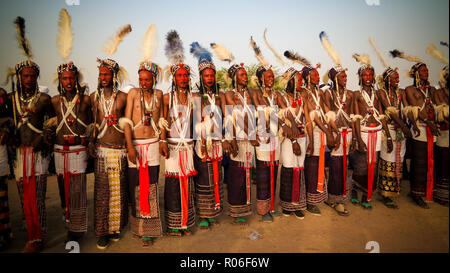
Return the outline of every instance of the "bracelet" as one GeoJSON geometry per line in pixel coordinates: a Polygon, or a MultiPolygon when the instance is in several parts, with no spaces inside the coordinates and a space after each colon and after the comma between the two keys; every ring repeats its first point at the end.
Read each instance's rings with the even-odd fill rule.
{"type": "Polygon", "coordinates": [[[282,127],[286,125],[286,123],[284,121],[281,126],[282,126],[282,127]]]}
{"type": "Polygon", "coordinates": [[[392,138],[390,137],[388,137],[387,140],[392,140],[392,138]]]}
{"type": "Polygon", "coordinates": [[[297,141],[295,138],[292,142],[293,144],[298,142],[297,141]]]}
{"type": "Polygon", "coordinates": [[[223,143],[228,140],[225,139],[222,139],[221,142],[223,143]]]}
{"type": "Polygon", "coordinates": [[[164,139],[160,139],[159,142],[167,143],[168,142],[164,139]]]}

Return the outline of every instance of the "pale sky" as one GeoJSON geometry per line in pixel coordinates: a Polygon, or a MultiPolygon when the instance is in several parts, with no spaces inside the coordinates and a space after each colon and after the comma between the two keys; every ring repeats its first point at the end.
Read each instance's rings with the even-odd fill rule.
{"type": "MultiPolygon", "coordinates": [[[[67,5],[78,0],[15,0],[11,1],[2,0],[0,4],[0,28],[2,35],[2,42],[0,46],[0,85],[9,92],[11,85],[4,85],[7,67],[13,67],[16,63],[25,59],[19,49],[15,38],[16,30],[13,22],[18,15],[25,18],[28,38],[32,46],[35,60],[41,67],[40,85],[49,86],[51,96],[57,93],[56,86],[51,82],[57,67],[62,61],[57,52],[56,46],[57,24],[60,8],[66,8],[72,18],[72,28],[75,36],[71,60],[81,69],[91,90],[96,89],[98,72],[96,58],[107,58],[101,47],[118,29],[126,24],[131,24],[133,30],[119,46],[112,58],[128,71],[130,84],[137,86],[137,70],[141,55],[139,50],[144,33],[152,23],[158,27],[158,49],[154,61],[163,67],[169,64],[164,52],[166,33],[172,29],[177,30],[183,42],[186,57],[185,62],[197,70],[197,62],[189,52],[189,45],[195,41],[208,48],[211,41],[224,45],[235,55],[234,63],[254,64],[258,62],[249,44],[251,35],[269,61],[283,73],[289,66],[281,66],[264,43],[263,36],[264,28],[268,28],[267,37],[272,46],[281,54],[288,49],[298,52],[312,63],[322,63],[322,68],[318,70],[321,75],[334,65],[319,41],[319,33],[325,30],[335,50],[339,53],[343,66],[348,68],[348,88],[354,90],[359,89],[356,74],[359,64],[350,56],[354,53],[369,54],[377,75],[385,70],[368,41],[370,35],[391,66],[400,68],[400,87],[410,86],[412,80],[405,77],[406,71],[414,64],[404,60],[390,58],[388,51],[396,48],[422,59],[429,66],[431,83],[437,86],[439,73],[445,65],[425,52],[427,45],[434,44],[448,58],[449,50],[438,43],[442,41],[449,42],[449,0],[347,0],[343,1],[331,0],[305,1],[229,0],[225,1],[183,0],[157,1],[79,0],[79,5],[67,5]]],[[[227,68],[231,65],[214,58],[215,66],[227,68]]],[[[168,83],[161,83],[158,88],[167,89],[168,83]]]]}

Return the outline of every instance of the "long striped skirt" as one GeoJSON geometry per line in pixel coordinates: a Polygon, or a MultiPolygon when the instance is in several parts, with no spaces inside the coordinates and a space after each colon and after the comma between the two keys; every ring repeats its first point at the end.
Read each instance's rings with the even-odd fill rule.
{"type": "Polygon", "coordinates": [[[230,160],[226,175],[228,176],[227,188],[229,209],[229,215],[232,217],[243,217],[252,214],[252,210],[251,197],[250,189],[251,169],[246,170],[243,166],[241,162],[230,160]],[[247,189],[247,180],[249,185],[248,190],[247,189]]]}
{"type": "Polygon", "coordinates": [[[436,182],[434,188],[433,195],[434,193],[434,200],[438,201],[444,204],[449,204],[449,166],[448,168],[449,160],[449,147],[442,147],[436,146],[435,149],[436,182]]]}
{"type": "Polygon", "coordinates": [[[217,163],[217,176],[218,182],[217,189],[215,188],[214,175],[214,167],[212,161],[203,162],[195,153],[194,158],[194,165],[198,173],[194,178],[195,186],[196,207],[200,218],[214,218],[218,216],[223,212],[223,173],[220,159],[217,163]]]}
{"type": "MultiPolygon", "coordinates": [[[[422,196],[422,197],[426,196],[427,188],[427,181],[428,159],[427,142],[412,140],[412,155],[410,175],[411,189],[411,194],[415,196],[422,196]]],[[[435,169],[433,172],[433,181],[437,181],[435,179],[435,169]]]]}
{"type": "Polygon", "coordinates": [[[282,167],[280,177],[280,204],[283,210],[291,211],[304,210],[306,209],[306,193],[305,180],[304,169],[302,168],[294,171],[294,168],[288,168],[282,167]],[[295,180],[294,175],[299,177],[295,180]],[[294,181],[298,181],[296,184],[294,181]]]}
{"type": "Polygon", "coordinates": [[[338,203],[344,203],[348,198],[351,188],[351,183],[347,183],[346,178],[344,178],[344,168],[343,164],[344,156],[330,156],[329,163],[329,170],[328,193],[328,200],[338,203]],[[344,181],[346,182],[344,188],[344,181]]]}
{"type": "Polygon", "coordinates": [[[12,236],[10,221],[10,215],[8,199],[8,187],[7,183],[6,176],[1,176],[0,179],[0,251],[5,247],[11,242],[12,236]]]}
{"type": "Polygon", "coordinates": [[[127,158],[124,150],[118,149],[102,148],[102,152],[98,153],[95,162],[94,206],[94,225],[95,235],[98,237],[120,232],[128,223],[128,190],[127,171],[127,158]]]}
{"type": "MultiPolygon", "coordinates": [[[[353,172],[352,177],[354,189],[355,187],[365,193],[368,193],[368,152],[362,152],[356,151],[349,156],[350,162],[352,166],[353,172]]],[[[381,152],[375,152],[375,161],[374,165],[375,165],[374,171],[373,180],[372,190],[375,191],[377,187],[377,179],[378,173],[377,175],[378,170],[377,165],[379,154],[381,152]]]]}
{"type": "Polygon", "coordinates": [[[256,162],[256,171],[257,193],[257,200],[256,202],[257,212],[259,215],[263,215],[273,210],[271,208],[275,198],[278,168],[278,162],[275,162],[273,168],[273,177],[271,177],[271,168],[268,162],[261,161],[257,159],[256,162]],[[272,191],[271,178],[273,181],[273,195],[272,191]]]}
{"type": "Polygon", "coordinates": [[[323,189],[320,193],[318,190],[319,174],[319,156],[306,156],[304,164],[306,192],[307,192],[306,197],[307,204],[316,205],[321,203],[326,200],[327,196],[327,184],[325,180],[324,182],[323,189]]]}

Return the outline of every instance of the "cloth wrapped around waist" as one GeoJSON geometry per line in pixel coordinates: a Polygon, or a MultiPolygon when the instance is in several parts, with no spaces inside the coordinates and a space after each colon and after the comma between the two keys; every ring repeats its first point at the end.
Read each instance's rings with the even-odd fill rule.
{"type": "Polygon", "coordinates": [[[374,127],[370,127],[362,126],[361,124],[361,137],[366,146],[368,145],[368,141],[369,133],[376,133],[376,147],[375,151],[377,152],[381,150],[381,141],[382,143],[381,133],[382,125],[381,125],[374,127]]]}
{"type": "Polygon", "coordinates": [[[449,131],[448,129],[446,130],[440,130],[440,136],[437,137],[436,145],[440,147],[448,148],[449,146],[449,131]]]}
{"type": "Polygon", "coordinates": [[[133,144],[138,154],[138,158],[136,160],[136,164],[133,164],[128,158],[128,168],[139,168],[140,160],[142,156],[142,164],[145,165],[146,163],[150,166],[158,166],[160,165],[159,142],[157,138],[153,138],[151,139],[134,139],[133,144]]]}
{"type": "Polygon", "coordinates": [[[306,150],[308,139],[308,138],[304,136],[304,137],[297,138],[297,142],[300,146],[301,151],[301,155],[300,156],[296,156],[293,151],[292,145],[292,141],[286,137],[283,141],[281,145],[281,159],[283,167],[288,168],[300,168],[304,167],[304,162],[306,154],[306,150]]]}
{"type": "Polygon", "coordinates": [[[397,136],[397,131],[393,125],[388,125],[389,130],[393,143],[393,147],[392,151],[388,154],[387,139],[386,135],[383,131],[382,136],[382,146],[380,156],[383,160],[391,162],[396,162],[396,151],[397,145],[401,145],[400,153],[400,157],[403,158],[406,152],[406,139],[404,139],[400,142],[396,142],[397,136]]]}
{"type": "Polygon", "coordinates": [[[326,134],[321,131],[317,125],[315,128],[314,126],[313,135],[314,147],[313,156],[318,156],[320,155],[321,141],[321,133],[323,133],[323,145],[326,146],[327,142],[326,143],[327,139],[326,134]]]}
{"type": "Polygon", "coordinates": [[[87,165],[88,156],[86,147],[81,145],[67,146],[63,146],[54,144],[54,149],[55,167],[57,175],[64,175],[65,171],[65,164],[67,164],[66,171],[72,174],[78,174],[85,173],[87,165]]]}
{"type": "Polygon", "coordinates": [[[49,157],[44,157],[41,152],[32,152],[33,148],[29,146],[21,146],[16,149],[16,159],[14,163],[14,172],[16,180],[21,179],[24,175],[23,166],[25,162],[26,166],[26,175],[31,177],[32,165],[32,158],[34,158],[34,166],[35,176],[39,176],[41,175],[48,174],[48,170],[49,162],[50,161],[49,157]],[[26,159],[24,159],[24,150],[27,150],[26,155],[26,159]]]}
{"type": "MultiPolygon", "coordinates": [[[[206,146],[207,144],[206,148],[208,156],[207,157],[208,160],[215,160],[213,159],[221,160],[222,158],[223,153],[222,148],[222,144],[220,140],[212,140],[211,145],[212,143],[211,148],[208,143],[207,141],[206,146]]],[[[201,149],[202,142],[199,139],[195,144],[195,151],[198,157],[202,159],[203,159],[204,156],[202,156],[201,149]]]]}
{"type": "Polygon", "coordinates": [[[266,143],[263,141],[268,139],[261,140],[258,147],[257,145],[255,148],[256,152],[256,156],[259,161],[270,162],[271,160],[271,155],[270,155],[272,151],[275,151],[275,156],[274,160],[278,162],[280,155],[280,144],[278,140],[278,137],[273,137],[272,139],[271,137],[269,143],[266,143]]]}
{"type": "Polygon", "coordinates": [[[244,167],[247,167],[252,168],[250,167],[255,167],[255,150],[254,146],[251,145],[250,141],[244,140],[239,140],[237,141],[238,149],[238,154],[235,158],[232,154],[231,156],[230,154],[231,160],[236,161],[242,163],[244,167]],[[248,163],[248,166],[244,165],[248,163]]]}
{"type": "MultiPolygon", "coordinates": [[[[412,128],[411,129],[411,130],[413,137],[414,140],[423,142],[427,142],[427,136],[426,129],[427,125],[425,123],[419,122],[418,127],[418,128],[420,131],[420,132],[419,136],[416,137],[414,132],[412,128]]],[[[437,138],[436,136],[433,136],[433,142],[436,142],[437,138]]]]}
{"type": "MultiPolygon", "coordinates": [[[[352,141],[352,129],[350,128],[339,128],[341,135],[340,145],[338,149],[334,150],[331,151],[331,155],[334,156],[343,156],[344,154],[344,148],[343,150],[344,142],[343,140],[344,130],[346,130],[346,144],[345,142],[346,148],[346,154],[348,155],[352,141]]],[[[336,134],[333,135],[336,136],[336,134]]]]}
{"type": "Polygon", "coordinates": [[[168,146],[169,154],[169,158],[165,162],[165,175],[171,177],[192,176],[197,174],[194,167],[193,155],[194,151],[193,143],[177,145],[178,144],[171,144],[169,141],[168,146]]]}
{"type": "Polygon", "coordinates": [[[105,163],[103,164],[104,170],[106,173],[107,169],[113,168],[117,168],[122,169],[122,159],[127,156],[127,151],[124,147],[120,149],[104,147],[106,146],[97,145],[97,157],[105,160],[105,163]]]}

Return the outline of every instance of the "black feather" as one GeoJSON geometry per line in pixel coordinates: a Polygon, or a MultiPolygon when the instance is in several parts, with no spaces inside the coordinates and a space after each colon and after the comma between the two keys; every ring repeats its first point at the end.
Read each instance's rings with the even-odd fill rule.
{"type": "Polygon", "coordinates": [[[302,65],[311,67],[311,63],[305,58],[296,53],[294,53],[290,51],[286,50],[284,53],[284,56],[292,61],[296,62],[300,62],[302,65]]]}
{"type": "Polygon", "coordinates": [[[27,57],[31,58],[32,55],[30,47],[25,35],[25,19],[22,17],[18,16],[14,22],[15,26],[16,25],[18,33],[18,36],[17,36],[20,48],[21,48],[27,57]]]}
{"type": "Polygon", "coordinates": [[[441,41],[440,44],[444,46],[449,47],[449,44],[445,42],[441,41]]]}
{"type": "Polygon", "coordinates": [[[403,53],[403,52],[400,51],[396,49],[395,49],[391,51],[390,52],[390,53],[393,58],[399,57],[404,54],[403,53]]]}

